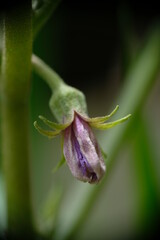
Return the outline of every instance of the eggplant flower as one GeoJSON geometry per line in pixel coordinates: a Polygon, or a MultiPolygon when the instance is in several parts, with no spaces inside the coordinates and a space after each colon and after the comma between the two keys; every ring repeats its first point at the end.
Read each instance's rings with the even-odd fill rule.
{"type": "Polygon", "coordinates": [[[130,114],[125,117],[120,119],[116,121],[106,123],[107,120],[117,111],[119,106],[115,106],[117,107],[108,115],[102,117],[90,118],[85,114],[80,113],[74,110],[73,109],[72,116],[70,121],[63,124],[54,123],[41,116],[38,117],[48,126],[54,130],[50,131],[43,130],[35,121],[34,125],[39,132],[47,137],[52,138],[56,136],[61,133],[63,137],[63,153],[66,161],[73,176],[80,180],[84,182],[94,183],[98,183],[101,179],[106,171],[106,167],[103,159],[103,155],[101,150],[92,131],[91,127],[103,130],[113,127],[116,125],[125,121],[130,117],[130,114]]]}

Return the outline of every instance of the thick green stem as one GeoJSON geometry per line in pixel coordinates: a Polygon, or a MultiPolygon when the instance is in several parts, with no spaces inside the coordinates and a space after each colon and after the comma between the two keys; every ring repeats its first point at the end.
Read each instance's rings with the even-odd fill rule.
{"type": "Polygon", "coordinates": [[[15,7],[13,7],[6,11],[4,15],[3,32],[3,41],[2,64],[1,99],[2,129],[2,154],[5,178],[7,197],[8,223],[8,231],[11,236],[11,239],[21,238],[26,239],[31,236],[33,231],[32,222],[30,191],[29,166],[30,153],[29,152],[29,92],[30,86],[31,64],[32,40],[31,1],[28,0],[15,7]]]}

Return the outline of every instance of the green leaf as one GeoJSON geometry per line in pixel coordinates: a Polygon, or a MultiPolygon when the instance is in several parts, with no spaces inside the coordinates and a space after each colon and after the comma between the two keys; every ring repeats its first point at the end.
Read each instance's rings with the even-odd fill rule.
{"type": "Polygon", "coordinates": [[[64,155],[63,155],[61,159],[58,163],[54,168],[52,171],[54,173],[58,171],[56,170],[60,170],[59,169],[66,161],[64,155]]]}
{"type": "Polygon", "coordinates": [[[101,152],[103,157],[106,163],[107,157],[107,155],[101,147],[101,152]]]}

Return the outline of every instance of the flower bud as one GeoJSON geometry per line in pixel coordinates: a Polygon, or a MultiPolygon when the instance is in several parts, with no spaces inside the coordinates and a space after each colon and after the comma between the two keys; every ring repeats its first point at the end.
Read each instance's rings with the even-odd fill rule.
{"type": "MultiPolygon", "coordinates": [[[[104,174],[106,169],[105,165],[103,160],[102,153],[92,132],[91,127],[96,128],[100,130],[106,130],[120,124],[124,122],[130,118],[131,114],[130,114],[115,121],[107,122],[117,111],[119,107],[117,104],[116,108],[109,114],[104,116],[91,118],[87,115],[87,108],[84,94],[80,91],[76,89],[65,84],[61,78],[54,70],[50,68],[42,61],[37,57],[33,55],[32,60],[35,69],[40,75],[45,77],[45,79],[52,90],[52,96],[49,103],[52,112],[57,121],[58,122],[53,122],[48,120],[42,116],[38,117],[48,126],[52,129],[52,131],[43,129],[38,125],[37,121],[34,122],[34,126],[41,134],[50,138],[53,138],[58,135],[62,134],[64,138],[63,152],[69,167],[73,175],[78,179],[85,182],[94,183],[98,183],[104,174]]],[[[63,158],[57,166],[56,169],[64,163],[63,158]]]]}
{"type": "Polygon", "coordinates": [[[80,91],[63,83],[59,87],[54,93],[51,98],[49,104],[51,110],[56,119],[59,123],[69,122],[73,120],[74,111],[76,111],[80,113],[85,114],[87,113],[87,109],[86,102],[84,94],[80,91]]]}
{"type": "Polygon", "coordinates": [[[98,183],[104,174],[106,169],[103,159],[101,151],[92,131],[90,127],[87,122],[84,121],[79,115],[75,113],[74,121],[72,123],[69,127],[64,130],[64,155],[68,165],[73,175],[78,179],[85,182],[94,183],[98,183]]]}
{"type": "MultiPolygon", "coordinates": [[[[59,118],[61,115],[61,122],[63,118],[63,123],[58,123],[52,122],[41,116],[38,117],[48,126],[53,129],[52,131],[44,130],[34,121],[34,125],[39,132],[47,137],[52,138],[62,133],[64,139],[63,148],[63,153],[66,161],[70,169],[72,174],[78,179],[84,182],[95,183],[99,182],[103,176],[106,170],[105,164],[103,159],[101,150],[91,129],[93,127],[101,130],[105,130],[113,127],[129,119],[130,114],[122,118],[115,121],[106,123],[109,118],[115,114],[118,109],[118,106],[108,115],[100,117],[90,118],[81,110],[86,108],[83,101],[83,95],[79,94],[82,98],[76,99],[72,99],[73,96],[75,98],[75,93],[73,89],[73,95],[68,95],[69,99],[65,102],[63,97],[62,102],[57,99],[56,115],[60,122],[59,118]],[[78,113],[75,109],[79,109],[78,113]],[[72,109],[73,105],[76,107],[72,109]],[[82,99],[82,105],[80,104],[82,99]]],[[[57,170],[65,161],[61,161],[56,168],[57,170]]],[[[66,95],[67,97],[67,90],[66,95]]]]}

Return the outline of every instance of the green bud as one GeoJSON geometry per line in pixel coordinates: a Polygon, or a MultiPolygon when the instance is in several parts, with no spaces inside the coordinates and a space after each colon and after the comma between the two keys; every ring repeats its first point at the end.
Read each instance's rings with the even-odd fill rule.
{"type": "Polygon", "coordinates": [[[47,83],[51,89],[52,93],[52,95],[49,104],[51,111],[56,119],[58,123],[64,123],[72,121],[74,116],[74,111],[81,113],[82,115],[86,115],[87,111],[86,101],[85,98],[84,94],[80,91],[72,87],[71,87],[64,83],[63,79],[52,69],[48,66],[39,58],[35,55],[32,55],[32,66],[36,73],[38,73],[47,83]]]}
{"type": "Polygon", "coordinates": [[[85,98],[84,94],[80,91],[74,88],[69,86],[64,83],[61,83],[59,87],[57,88],[55,92],[53,92],[52,96],[49,103],[50,108],[54,116],[59,123],[65,122],[69,122],[73,117],[74,111],[78,112],[85,115],[87,114],[87,107],[85,98]]]}

